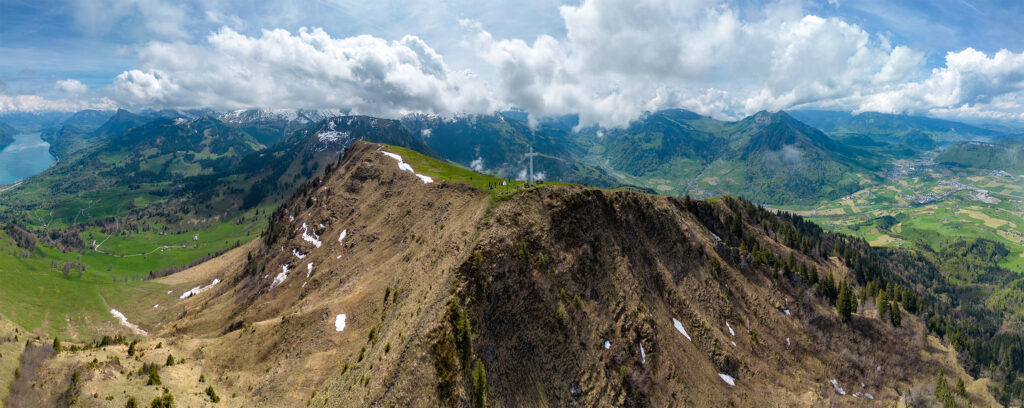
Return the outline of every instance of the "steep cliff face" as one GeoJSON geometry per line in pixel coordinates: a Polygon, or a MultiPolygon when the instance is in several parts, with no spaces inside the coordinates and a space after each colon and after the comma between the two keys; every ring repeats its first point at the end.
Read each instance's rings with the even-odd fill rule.
{"type": "MultiPolygon", "coordinates": [[[[183,272],[176,281],[221,279],[223,283],[167,306],[178,313],[174,321],[143,322],[155,336],[165,337],[205,371],[223,374],[247,398],[270,405],[353,406],[466,406],[485,400],[491,406],[653,406],[886,405],[932,381],[941,368],[947,373],[963,372],[940,344],[929,338],[920,318],[906,313],[899,329],[878,319],[870,302],[845,324],[807,276],[853,281],[857,253],[848,241],[732,198],[708,202],[559,185],[507,190],[477,189],[459,181],[440,163],[383,145],[359,142],[273,214],[266,235],[225,262],[183,272]]],[[[897,279],[882,260],[874,273],[897,279]]]]}

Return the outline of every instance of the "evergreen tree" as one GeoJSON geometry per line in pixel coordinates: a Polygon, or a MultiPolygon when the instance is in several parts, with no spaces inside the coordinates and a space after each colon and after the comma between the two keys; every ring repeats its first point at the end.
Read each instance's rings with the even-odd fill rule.
{"type": "Polygon", "coordinates": [[[897,327],[901,327],[901,313],[900,308],[898,303],[894,302],[889,308],[890,312],[890,319],[893,326],[897,327]]]}
{"type": "Polygon", "coordinates": [[[474,393],[475,395],[474,406],[480,408],[487,406],[486,400],[487,384],[485,368],[481,359],[478,358],[475,363],[472,369],[472,378],[474,393]]]}
{"type": "Polygon", "coordinates": [[[852,313],[854,310],[854,303],[855,301],[851,292],[850,286],[845,280],[839,284],[839,292],[836,304],[837,311],[840,317],[843,322],[850,322],[852,313]]]}
{"type": "Polygon", "coordinates": [[[889,316],[889,312],[888,307],[889,306],[887,296],[885,291],[880,291],[876,299],[876,302],[878,313],[879,318],[884,321],[889,316]]]}
{"type": "Polygon", "coordinates": [[[951,390],[941,370],[940,371],[936,384],[935,391],[935,399],[937,404],[938,403],[949,407],[951,403],[955,403],[951,390]]]}
{"type": "Polygon", "coordinates": [[[959,377],[955,388],[956,395],[967,398],[966,397],[966,391],[965,384],[962,377],[959,377]]]}

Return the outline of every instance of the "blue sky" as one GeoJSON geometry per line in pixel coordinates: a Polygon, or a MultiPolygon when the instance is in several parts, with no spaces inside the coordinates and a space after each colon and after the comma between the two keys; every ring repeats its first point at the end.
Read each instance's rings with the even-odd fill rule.
{"type": "Polygon", "coordinates": [[[859,111],[904,112],[970,120],[1024,120],[1024,31],[1016,29],[1024,14],[1024,3],[983,0],[887,1],[880,0],[782,1],[650,0],[510,1],[249,1],[84,0],[72,2],[4,0],[0,5],[0,111],[73,110],[82,108],[207,107],[223,110],[251,107],[282,108],[340,108],[387,116],[417,111],[434,113],[485,112],[516,106],[540,116],[578,112],[584,122],[621,126],[646,110],[679,107],[722,118],[738,117],[761,109],[820,108],[859,111]]]}

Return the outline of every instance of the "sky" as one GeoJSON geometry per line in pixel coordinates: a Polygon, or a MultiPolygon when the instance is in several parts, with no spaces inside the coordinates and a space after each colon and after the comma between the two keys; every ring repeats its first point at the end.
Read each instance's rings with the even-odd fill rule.
{"type": "Polygon", "coordinates": [[[683,108],[722,119],[735,119],[763,110],[812,108],[859,112],[908,113],[963,120],[1024,121],[1024,30],[1016,29],[1024,14],[1024,2],[981,0],[894,1],[890,0],[589,0],[562,2],[551,0],[501,0],[259,1],[81,0],[68,2],[1,0],[0,5],[0,112],[96,109],[209,108],[222,111],[257,107],[274,109],[329,108],[388,117],[417,112],[440,114],[485,113],[512,108],[525,109],[533,118],[578,113],[582,125],[623,126],[649,110],[683,108]]]}

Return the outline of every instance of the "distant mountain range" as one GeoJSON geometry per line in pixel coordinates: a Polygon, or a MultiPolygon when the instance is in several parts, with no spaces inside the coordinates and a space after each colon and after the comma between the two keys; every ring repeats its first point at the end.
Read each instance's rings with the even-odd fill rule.
{"type": "Polygon", "coordinates": [[[852,138],[857,139],[870,139],[877,143],[900,144],[916,149],[933,149],[942,145],[958,141],[975,140],[989,141],[1006,136],[1005,132],[952,121],[919,116],[887,114],[868,112],[857,114],[845,112],[813,110],[795,110],[790,112],[792,116],[841,140],[852,138]]]}
{"type": "Polygon", "coordinates": [[[961,142],[953,145],[946,149],[936,157],[935,161],[939,163],[961,167],[966,167],[1017,172],[1024,173],[1024,141],[1008,140],[1003,140],[992,143],[980,142],[961,142]]]}
{"type": "MultiPolygon", "coordinates": [[[[408,115],[397,121],[375,119],[382,128],[365,127],[349,133],[356,140],[376,140],[412,148],[478,171],[509,179],[525,179],[529,163],[526,154],[531,148],[538,153],[533,162],[537,178],[610,188],[628,186],[651,192],[702,197],[730,194],[769,204],[806,204],[839,197],[857,190],[863,180],[875,178],[891,161],[962,141],[999,139],[1015,136],[1004,131],[918,116],[802,110],[776,113],[761,112],[738,121],[723,121],[678,109],[649,112],[622,129],[579,127],[576,116],[548,118],[531,128],[526,112],[509,111],[486,115],[408,115]]],[[[90,110],[64,115],[30,114],[1,115],[24,123],[49,121],[55,123],[42,129],[41,137],[51,144],[51,153],[65,159],[89,147],[97,152],[146,152],[139,160],[157,160],[162,164],[150,176],[176,174],[183,177],[219,175],[244,162],[247,155],[269,148],[260,154],[299,154],[294,149],[318,149],[305,139],[322,131],[327,122],[339,126],[344,110],[288,110],[248,109],[219,113],[206,109],[103,112],[90,110]]],[[[968,147],[958,145],[939,162],[971,164],[949,158],[968,147]]],[[[330,143],[319,147],[333,157],[345,149],[330,143]]],[[[331,160],[320,153],[314,161],[321,167],[331,160]]],[[[371,119],[359,116],[358,124],[371,119]]],[[[297,174],[311,172],[307,167],[297,174]]]]}

